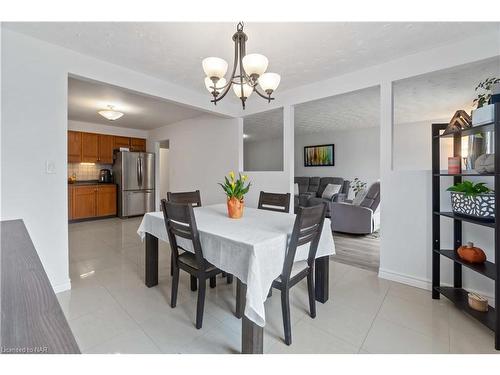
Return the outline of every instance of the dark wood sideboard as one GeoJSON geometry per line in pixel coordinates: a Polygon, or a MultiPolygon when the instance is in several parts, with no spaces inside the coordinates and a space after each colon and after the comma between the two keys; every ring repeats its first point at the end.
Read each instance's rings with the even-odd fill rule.
{"type": "Polygon", "coordinates": [[[0,221],[1,231],[1,305],[0,353],[81,353],[60,306],[26,228],[22,220],[0,221]]]}

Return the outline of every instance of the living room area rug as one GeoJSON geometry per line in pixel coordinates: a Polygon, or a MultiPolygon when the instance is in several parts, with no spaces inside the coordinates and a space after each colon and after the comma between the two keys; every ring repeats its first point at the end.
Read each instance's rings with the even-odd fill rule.
{"type": "Polygon", "coordinates": [[[335,261],[353,266],[378,272],[380,256],[380,235],[378,231],[367,235],[357,235],[335,232],[333,232],[336,254],[331,257],[335,261]]]}

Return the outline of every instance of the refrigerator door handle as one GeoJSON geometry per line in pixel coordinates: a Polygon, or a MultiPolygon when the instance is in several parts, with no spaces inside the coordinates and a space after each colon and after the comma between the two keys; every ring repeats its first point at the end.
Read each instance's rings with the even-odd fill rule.
{"type": "Polygon", "coordinates": [[[139,158],[140,175],[140,182],[139,184],[142,189],[143,185],[143,159],[141,155],[139,158]]]}
{"type": "Polygon", "coordinates": [[[136,160],[136,164],[137,180],[138,187],[141,188],[142,183],[141,182],[141,178],[140,163],[140,159],[139,156],[136,160]]]}

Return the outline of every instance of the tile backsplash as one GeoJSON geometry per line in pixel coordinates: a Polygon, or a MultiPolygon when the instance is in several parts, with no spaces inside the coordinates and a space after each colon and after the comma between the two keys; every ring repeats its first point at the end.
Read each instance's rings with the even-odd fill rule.
{"type": "Polygon", "coordinates": [[[99,177],[99,173],[100,169],[108,169],[112,170],[112,165],[102,164],[88,164],[72,163],[68,163],[68,177],[73,176],[71,175],[76,174],[77,181],[86,180],[97,180],[99,177]]]}

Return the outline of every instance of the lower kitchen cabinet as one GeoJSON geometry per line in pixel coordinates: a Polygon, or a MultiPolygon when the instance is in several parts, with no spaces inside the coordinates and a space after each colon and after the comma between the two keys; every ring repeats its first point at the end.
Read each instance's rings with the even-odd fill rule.
{"type": "Polygon", "coordinates": [[[99,185],[86,185],[82,186],[74,185],[68,189],[69,195],[69,207],[70,211],[69,218],[71,220],[86,219],[90,218],[116,215],[116,185],[99,185]]]}
{"type": "Polygon", "coordinates": [[[116,215],[117,210],[116,189],[116,185],[104,185],[98,186],[97,195],[97,216],[105,216],[116,215]]]}

